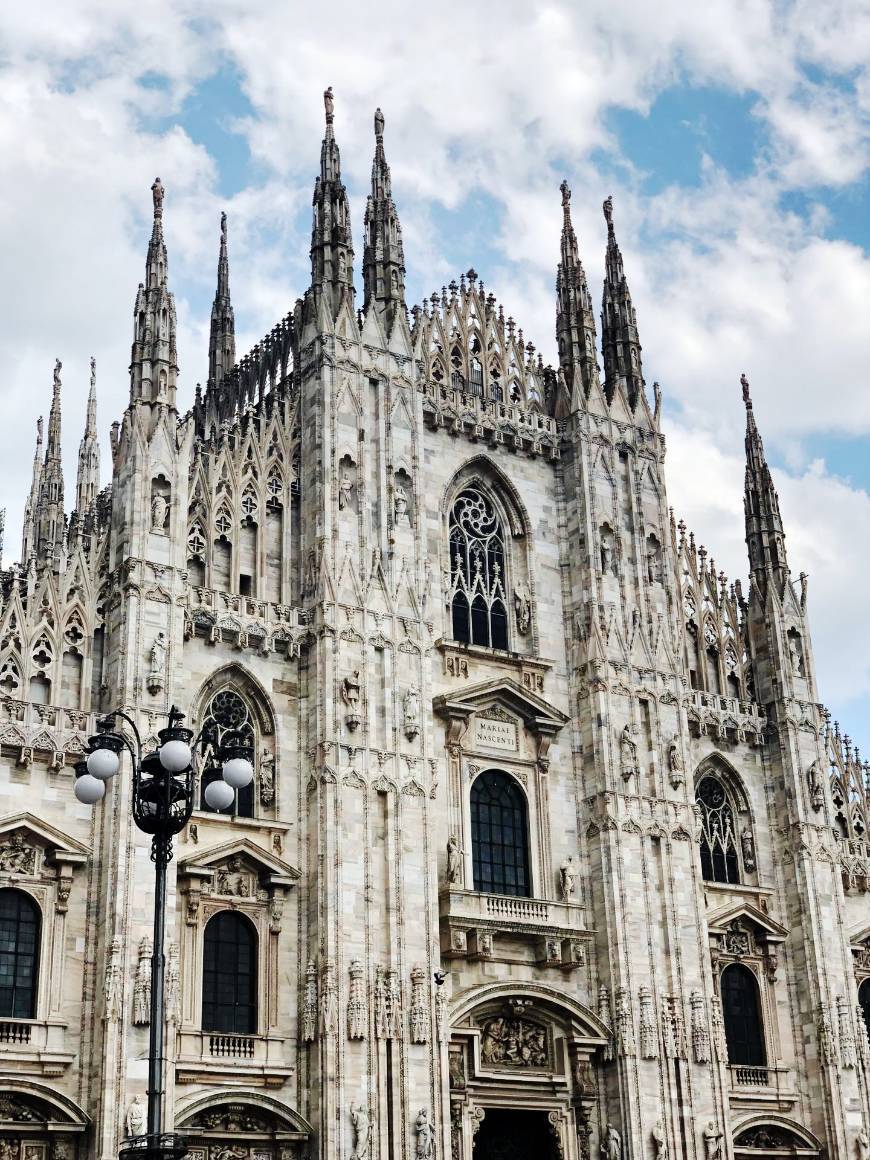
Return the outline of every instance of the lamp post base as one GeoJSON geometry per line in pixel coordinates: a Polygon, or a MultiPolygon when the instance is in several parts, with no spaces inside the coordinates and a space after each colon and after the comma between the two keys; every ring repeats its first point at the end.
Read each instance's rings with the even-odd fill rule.
{"type": "Polygon", "coordinates": [[[126,1138],[122,1141],[118,1160],[181,1160],[187,1153],[187,1137],[174,1133],[164,1133],[157,1135],[144,1135],[126,1138]]]}

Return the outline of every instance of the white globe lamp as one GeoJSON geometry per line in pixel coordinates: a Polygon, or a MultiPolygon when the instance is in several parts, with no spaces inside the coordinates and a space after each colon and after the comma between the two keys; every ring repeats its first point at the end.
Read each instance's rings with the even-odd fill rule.
{"type": "Polygon", "coordinates": [[[86,773],[76,779],[74,787],[74,792],[77,799],[84,804],[93,805],[104,797],[106,790],[105,781],[90,774],[86,773]]]}
{"type": "Polygon", "coordinates": [[[223,779],[227,784],[235,789],[241,789],[247,787],[253,779],[254,774],[251,762],[244,758],[236,757],[227,760],[223,765],[222,772],[223,779]]]}
{"type": "Polygon", "coordinates": [[[118,754],[114,750],[106,748],[98,748],[89,754],[86,761],[88,773],[92,779],[97,779],[101,781],[106,781],[115,775],[118,771],[120,762],[118,754]]]}
{"type": "Polygon", "coordinates": [[[187,769],[191,761],[191,749],[187,743],[179,739],[174,739],[166,742],[160,747],[158,754],[160,762],[164,769],[171,773],[176,774],[182,772],[187,769]]]}
{"type": "Polygon", "coordinates": [[[233,803],[235,796],[233,787],[221,780],[215,780],[207,785],[204,792],[204,799],[210,808],[217,811],[225,810],[233,803]]]}

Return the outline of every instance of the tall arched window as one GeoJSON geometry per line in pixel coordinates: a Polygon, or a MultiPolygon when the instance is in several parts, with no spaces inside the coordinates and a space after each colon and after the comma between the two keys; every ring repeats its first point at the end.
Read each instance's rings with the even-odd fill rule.
{"type": "Polygon", "coordinates": [[[701,834],[700,847],[703,878],[708,881],[736,884],[740,882],[739,863],[734,812],[724,785],[716,776],[704,775],[696,786],[696,800],[701,810],[701,834]]]}
{"type": "Polygon", "coordinates": [[[254,817],[254,787],[256,779],[248,786],[236,792],[234,802],[225,811],[213,811],[206,803],[204,793],[206,786],[222,776],[221,766],[213,757],[227,732],[241,732],[242,743],[253,747],[256,755],[255,735],[252,714],[245,700],[233,689],[223,689],[214,694],[209,703],[203,728],[209,740],[205,752],[205,762],[201,779],[201,809],[211,812],[220,812],[245,817],[254,817]]]}
{"type": "Polygon", "coordinates": [[[870,978],[865,978],[860,985],[858,994],[860,1006],[867,1029],[868,1038],[870,1035],[870,978]]]}
{"type": "Polygon", "coordinates": [[[529,869],[527,812],[524,794],[514,778],[500,771],[488,771],[479,775],[472,785],[470,799],[474,886],[477,891],[518,896],[531,896],[531,887],[529,869]]]}
{"type": "Polygon", "coordinates": [[[766,1055],[757,981],[752,972],[744,964],[734,963],[724,969],[720,980],[722,1011],[729,1063],[734,1064],[761,1067],[766,1066],[766,1055]]]}
{"type": "Polygon", "coordinates": [[[233,911],[221,911],[210,919],[205,929],[203,961],[203,987],[202,1026],[204,1031],[243,1034],[255,1034],[257,1029],[257,939],[255,931],[248,919],[233,911]]]}
{"type": "Polygon", "coordinates": [[[30,1019],[36,1016],[40,922],[39,908],[33,899],[24,892],[16,889],[0,889],[0,1017],[30,1019]]]}
{"type": "Polygon", "coordinates": [[[499,519],[489,498],[476,488],[467,488],[459,494],[451,509],[449,537],[451,584],[452,633],[455,640],[504,650],[508,649],[507,616],[505,594],[505,554],[503,533],[499,519]]]}

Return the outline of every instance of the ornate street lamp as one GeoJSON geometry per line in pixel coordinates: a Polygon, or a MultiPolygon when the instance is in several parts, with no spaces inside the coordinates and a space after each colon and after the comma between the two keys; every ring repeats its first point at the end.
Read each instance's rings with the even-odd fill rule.
{"type": "Polygon", "coordinates": [[[203,795],[208,806],[215,810],[225,809],[233,802],[236,790],[249,785],[253,778],[253,749],[239,732],[226,732],[217,747],[210,731],[203,729],[194,740],[194,731],[183,726],[184,716],[174,706],[170,709],[168,726],[158,732],[159,749],[143,755],[142,742],[134,720],[120,709],[97,721],[97,733],[89,739],[86,768],[75,781],[74,793],[79,801],[93,806],[105,796],[107,782],[119,772],[121,751],[126,748],[132,759],[132,800],[134,821],[140,830],[152,836],[151,859],[155,865],[155,896],[151,974],[147,1127],[146,1134],[126,1139],[120,1156],[138,1160],[176,1160],[187,1152],[184,1136],[162,1132],[162,1107],[164,1091],[164,959],[166,880],[167,867],[172,858],[172,840],[187,823],[193,810],[198,781],[194,766],[194,756],[202,744],[209,763],[222,764],[222,777],[207,784],[203,795]],[[133,739],[115,729],[118,716],[131,728],[133,739]]]}

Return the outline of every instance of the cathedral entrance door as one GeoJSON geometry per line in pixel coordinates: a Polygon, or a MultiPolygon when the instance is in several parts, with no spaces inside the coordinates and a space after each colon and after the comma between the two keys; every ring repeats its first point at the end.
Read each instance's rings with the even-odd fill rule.
{"type": "Polygon", "coordinates": [[[558,1154],[555,1140],[545,1111],[504,1109],[488,1107],[475,1139],[473,1155],[473,1160],[557,1160],[558,1154]]]}

